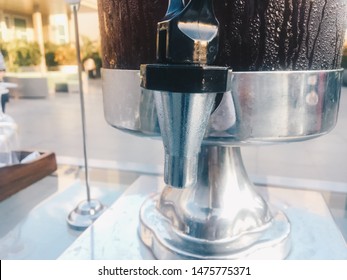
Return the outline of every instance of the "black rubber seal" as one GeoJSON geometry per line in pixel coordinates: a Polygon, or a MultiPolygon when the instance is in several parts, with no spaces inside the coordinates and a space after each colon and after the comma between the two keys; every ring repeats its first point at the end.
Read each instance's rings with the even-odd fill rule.
{"type": "Polygon", "coordinates": [[[209,93],[224,92],[228,91],[228,73],[230,69],[226,67],[211,66],[189,65],[154,64],[141,65],[140,71],[141,73],[141,87],[151,90],[186,93],[209,93]]]}

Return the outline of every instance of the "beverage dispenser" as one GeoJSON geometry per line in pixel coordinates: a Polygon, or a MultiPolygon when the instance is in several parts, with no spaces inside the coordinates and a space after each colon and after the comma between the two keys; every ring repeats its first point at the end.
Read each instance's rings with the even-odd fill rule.
{"type": "Polygon", "coordinates": [[[291,222],[285,213],[267,202],[255,189],[248,176],[242,161],[241,147],[303,141],[326,134],[335,126],[338,113],[342,72],[340,68],[342,43],[344,38],[345,0],[315,1],[296,0],[290,1],[264,0],[168,0],[141,1],[137,0],[99,0],[99,14],[104,68],[102,72],[105,118],[111,126],[136,136],[156,138],[163,142],[165,151],[164,190],[159,194],[149,197],[141,207],[138,230],[142,242],[150,248],[157,259],[203,259],[286,258],[295,242],[291,237],[291,222]]]}

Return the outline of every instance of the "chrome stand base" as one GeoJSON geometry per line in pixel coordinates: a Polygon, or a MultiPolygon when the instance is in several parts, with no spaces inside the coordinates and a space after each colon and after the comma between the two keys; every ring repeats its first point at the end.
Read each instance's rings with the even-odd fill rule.
{"type": "Polygon", "coordinates": [[[146,200],[141,209],[140,216],[140,235],[143,242],[150,248],[157,259],[213,259],[217,260],[228,259],[285,259],[290,250],[290,225],[286,216],[280,211],[276,213],[270,223],[261,228],[250,231],[235,237],[214,241],[210,241],[193,237],[179,233],[170,222],[167,218],[163,216],[157,208],[158,196],[154,196],[146,200]],[[249,240],[253,240],[256,236],[256,240],[249,245],[249,240]]]}
{"type": "Polygon", "coordinates": [[[73,229],[78,230],[83,230],[90,226],[104,211],[106,209],[104,205],[100,202],[97,200],[85,200],[81,202],[80,202],[74,210],[68,215],[67,222],[69,226],[73,229]]]}
{"type": "Polygon", "coordinates": [[[246,173],[241,157],[240,148],[213,146],[203,146],[199,158],[198,182],[193,186],[182,190],[166,186],[160,196],[146,201],[141,208],[140,221],[140,236],[142,240],[152,251],[156,258],[162,259],[285,259],[290,250],[290,223],[283,213],[270,210],[266,202],[255,190],[246,173]]]}

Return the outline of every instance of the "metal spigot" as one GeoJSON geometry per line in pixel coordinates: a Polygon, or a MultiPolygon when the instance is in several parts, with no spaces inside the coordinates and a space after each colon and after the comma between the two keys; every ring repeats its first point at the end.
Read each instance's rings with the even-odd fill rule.
{"type": "Polygon", "coordinates": [[[214,14],[212,0],[191,0],[185,7],[181,0],[175,1],[171,0],[166,14],[162,21],[158,23],[157,36],[157,58],[158,64],[146,65],[141,65],[141,86],[146,89],[153,90],[157,109],[160,128],[165,150],[165,163],[164,180],[168,185],[180,188],[195,185],[197,178],[198,155],[217,93],[229,91],[230,85],[228,85],[230,72],[228,68],[224,67],[208,66],[215,61],[218,49],[218,22],[214,14]]]}
{"type": "Polygon", "coordinates": [[[157,36],[157,59],[159,63],[182,64],[212,64],[216,57],[218,49],[218,40],[219,34],[218,32],[219,24],[214,14],[212,0],[191,0],[184,8],[182,0],[171,0],[166,14],[162,21],[158,23],[157,36]]]}

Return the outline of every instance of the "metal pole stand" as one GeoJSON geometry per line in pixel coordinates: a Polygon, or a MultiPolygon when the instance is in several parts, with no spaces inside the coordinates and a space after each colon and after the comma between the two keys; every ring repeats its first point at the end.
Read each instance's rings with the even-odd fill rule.
{"type": "Polygon", "coordinates": [[[67,222],[70,227],[77,230],[83,230],[88,227],[102,214],[105,209],[105,207],[102,203],[95,199],[91,199],[90,192],[87,153],[85,116],[84,95],[83,91],[82,72],[82,67],[80,55],[80,46],[79,41],[78,22],[77,13],[79,6],[79,1],[75,1],[76,3],[70,4],[74,15],[75,30],[76,50],[78,68],[79,86],[80,98],[83,141],[84,164],[85,166],[85,179],[87,195],[87,200],[80,202],[74,210],[68,215],[67,222]]]}

